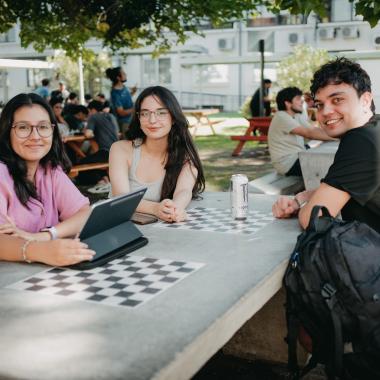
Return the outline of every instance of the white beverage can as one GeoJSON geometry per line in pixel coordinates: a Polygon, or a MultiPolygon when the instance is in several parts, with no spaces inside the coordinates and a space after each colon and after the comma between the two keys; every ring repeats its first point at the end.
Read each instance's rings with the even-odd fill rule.
{"type": "Polygon", "coordinates": [[[245,220],[248,215],[248,179],[246,175],[242,174],[235,174],[231,176],[230,185],[230,192],[231,208],[232,218],[238,220],[245,220]]]}

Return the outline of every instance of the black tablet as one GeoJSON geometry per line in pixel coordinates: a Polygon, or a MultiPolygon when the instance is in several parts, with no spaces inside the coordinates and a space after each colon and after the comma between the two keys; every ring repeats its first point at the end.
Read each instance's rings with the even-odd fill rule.
{"type": "Polygon", "coordinates": [[[147,240],[132,222],[131,218],[146,191],[146,187],[132,192],[105,200],[92,205],[90,214],[86,222],[79,235],[80,240],[85,243],[96,252],[92,260],[74,265],[73,268],[82,269],[88,269],[104,263],[112,259],[146,244],[147,240]]]}

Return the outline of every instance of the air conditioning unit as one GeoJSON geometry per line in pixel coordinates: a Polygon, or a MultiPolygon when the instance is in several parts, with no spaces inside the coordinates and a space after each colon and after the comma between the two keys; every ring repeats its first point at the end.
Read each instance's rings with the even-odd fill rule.
{"type": "Polygon", "coordinates": [[[376,48],[380,49],[380,34],[376,34],[378,35],[374,35],[373,38],[373,43],[375,47],[376,48]]]}
{"type": "Polygon", "coordinates": [[[344,26],[346,27],[342,27],[342,35],[344,39],[354,39],[359,37],[360,35],[360,33],[358,27],[352,26],[344,26]]]}
{"type": "Polygon", "coordinates": [[[222,38],[218,39],[218,46],[219,50],[221,50],[228,51],[233,49],[234,47],[234,39],[232,38],[222,38]]]}
{"type": "Polygon", "coordinates": [[[288,41],[289,45],[294,45],[301,44],[305,41],[304,40],[303,36],[304,37],[302,33],[300,33],[292,32],[288,34],[288,41]]]}
{"type": "Polygon", "coordinates": [[[318,31],[319,38],[322,40],[329,40],[334,39],[336,35],[336,31],[334,27],[327,27],[323,28],[320,28],[318,31]]]}

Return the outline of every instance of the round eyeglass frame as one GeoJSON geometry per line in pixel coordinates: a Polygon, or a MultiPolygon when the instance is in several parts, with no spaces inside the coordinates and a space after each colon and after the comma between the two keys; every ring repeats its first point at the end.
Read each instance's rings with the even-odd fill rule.
{"type": "Polygon", "coordinates": [[[141,115],[141,110],[139,113],[138,111],[137,113],[139,120],[148,121],[150,120],[152,114],[154,114],[154,115],[156,119],[161,121],[166,119],[170,114],[170,112],[169,110],[165,108],[166,109],[161,109],[153,111],[146,110],[142,111],[143,112],[148,112],[148,113],[147,117],[141,115]],[[166,113],[163,115],[158,115],[158,113],[156,113],[161,111],[163,111],[166,113]]]}
{"type": "Polygon", "coordinates": [[[54,130],[55,124],[51,123],[50,124],[51,128],[51,132],[50,134],[45,136],[40,133],[39,129],[40,125],[29,125],[27,126],[31,127],[29,134],[25,136],[20,136],[17,132],[17,123],[11,126],[11,128],[13,128],[17,137],[23,139],[29,138],[33,132],[34,127],[37,131],[38,135],[42,138],[48,138],[52,136],[54,132],[54,130]]]}

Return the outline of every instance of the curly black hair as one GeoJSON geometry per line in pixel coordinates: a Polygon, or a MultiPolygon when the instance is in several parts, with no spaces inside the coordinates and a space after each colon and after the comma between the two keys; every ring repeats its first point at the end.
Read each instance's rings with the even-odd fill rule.
{"type": "MultiPolygon", "coordinates": [[[[321,66],[314,74],[311,84],[310,90],[313,97],[314,98],[318,90],[332,84],[338,84],[345,83],[352,86],[356,91],[359,98],[364,92],[371,92],[371,81],[369,76],[365,70],[357,63],[350,60],[344,57],[340,57],[332,60],[321,66]]],[[[375,113],[375,106],[372,100],[371,109],[375,113]]]]}
{"type": "Polygon", "coordinates": [[[193,199],[199,198],[199,194],[205,190],[205,179],[200,159],[188,129],[189,125],[176,98],[172,92],[166,88],[161,86],[154,86],[146,88],[142,91],[136,100],[135,105],[135,111],[129,128],[126,134],[128,140],[140,139],[144,142],[146,137],[140,126],[139,114],[143,100],[148,96],[152,96],[156,98],[168,109],[173,121],[173,124],[168,137],[168,158],[165,167],[166,173],[162,188],[161,199],[172,198],[175,190],[178,178],[184,164],[189,162],[197,169],[198,173],[192,193],[193,199]]]}

